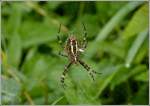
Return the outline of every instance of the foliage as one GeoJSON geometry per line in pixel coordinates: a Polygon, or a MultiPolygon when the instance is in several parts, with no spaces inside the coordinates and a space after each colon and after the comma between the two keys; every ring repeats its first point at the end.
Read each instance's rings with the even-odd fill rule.
{"type": "Polygon", "coordinates": [[[2,84],[1,97],[2,104],[51,104],[55,105],[70,104],[135,104],[148,104],[148,91],[149,87],[148,70],[149,65],[148,60],[148,2],[99,2],[80,2],[44,1],[40,2],[36,1],[32,2],[27,1],[23,2],[17,2],[3,1],[1,10],[2,18],[1,22],[2,26],[1,30],[2,32],[1,37],[2,41],[1,54],[2,63],[1,72],[1,78],[2,84]],[[60,77],[64,69],[64,65],[68,64],[68,60],[58,55],[58,52],[63,49],[59,45],[57,39],[57,34],[60,23],[62,24],[61,31],[61,36],[64,41],[68,37],[68,33],[72,32],[81,40],[83,33],[82,21],[85,25],[88,33],[88,46],[84,53],[80,57],[96,71],[103,73],[100,75],[96,75],[96,79],[93,83],[88,74],[80,65],[74,65],[68,70],[70,70],[65,80],[67,86],[64,90],[60,83],[60,77]]]}

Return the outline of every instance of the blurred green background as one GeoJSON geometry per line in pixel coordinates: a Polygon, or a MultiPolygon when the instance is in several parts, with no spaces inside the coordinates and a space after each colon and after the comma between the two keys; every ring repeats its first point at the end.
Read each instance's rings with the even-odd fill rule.
{"type": "Polygon", "coordinates": [[[149,85],[148,68],[149,70],[148,53],[148,2],[92,2],[61,2],[63,1],[56,2],[52,1],[38,2],[2,2],[1,5],[1,60],[2,64],[1,67],[1,80],[2,84],[1,89],[1,100],[2,104],[81,104],[148,104],[149,97],[148,95],[149,85]],[[88,33],[88,46],[84,53],[81,55],[81,59],[91,66],[95,71],[103,73],[100,75],[96,75],[96,80],[93,82],[83,67],[79,65],[74,65],[70,68],[65,80],[67,86],[64,90],[60,83],[60,76],[64,70],[64,66],[70,62],[65,58],[58,55],[59,50],[63,50],[58,43],[57,38],[57,34],[60,23],[62,24],[61,31],[61,36],[64,42],[70,32],[74,32],[77,38],[82,39],[83,37],[83,28],[81,22],[84,22],[88,33]]]}

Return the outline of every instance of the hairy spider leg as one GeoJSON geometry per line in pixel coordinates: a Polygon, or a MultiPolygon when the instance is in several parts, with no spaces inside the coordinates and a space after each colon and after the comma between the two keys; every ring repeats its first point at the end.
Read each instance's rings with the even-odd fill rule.
{"type": "Polygon", "coordinates": [[[87,33],[86,28],[83,22],[82,21],[83,29],[83,34],[84,32],[83,38],[84,36],[83,41],[83,48],[84,50],[87,46],[87,42],[88,44],[87,39],[87,33]]]}
{"type": "Polygon", "coordinates": [[[69,68],[72,64],[72,62],[71,62],[66,66],[65,67],[65,68],[61,76],[61,83],[64,89],[65,85],[66,86],[64,82],[66,74],[67,73],[69,68]]]}
{"type": "Polygon", "coordinates": [[[86,63],[80,60],[77,61],[88,71],[88,72],[91,77],[92,77],[93,81],[96,80],[94,78],[94,74],[102,74],[97,72],[93,70],[91,70],[91,69],[86,63]]]}

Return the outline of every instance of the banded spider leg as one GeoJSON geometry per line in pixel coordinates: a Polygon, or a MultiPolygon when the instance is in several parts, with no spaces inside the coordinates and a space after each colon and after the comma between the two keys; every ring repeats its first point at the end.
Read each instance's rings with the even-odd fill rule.
{"type": "Polygon", "coordinates": [[[63,87],[64,89],[65,87],[66,86],[64,82],[66,74],[67,73],[69,68],[72,64],[72,62],[71,62],[66,66],[65,67],[65,68],[61,76],[61,83],[63,87]]]}
{"type": "Polygon", "coordinates": [[[83,31],[83,39],[80,43],[79,41],[79,52],[84,52],[85,48],[86,49],[88,41],[87,43],[87,33],[86,28],[83,22],[82,21],[83,31]]]}
{"type": "MultiPolygon", "coordinates": [[[[64,82],[66,74],[67,74],[69,68],[72,64],[72,62],[71,62],[67,65],[66,65],[60,79],[61,85],[62,83],[63,88],[65,88],[65,86],[66,86],[64,82]]],[[[63,45],[62,41],[60,36],[61,24],[60,24],[57,37],[58,42],[62,48],[64,48],[63,45]]],[[[64,57],[68,57],[68,56],[64,54],[60,51],[59,50],[59,55],[64,57]]]]}
{"type": "Polygon", "coordinates": [[[94,74],[102,74],[100,73],[99,73],[91,69],[90,66],[89,66],[84,62],[82,60],[78,60],[79,63],[86,69],[88,73],[91,77],[93,80],[94,82],[95,78],[94,80],[94,74]]]}
{"type": "Polygon", "coordinates": [[[83,27],[84,34],[83,37],[84,37],[83,40],[83,48],[84,50],[87,46],[87,42],[88,44],[87,39],[87,33],[86,28],[84,24],[85,23],[82,23],[83,27]]]}

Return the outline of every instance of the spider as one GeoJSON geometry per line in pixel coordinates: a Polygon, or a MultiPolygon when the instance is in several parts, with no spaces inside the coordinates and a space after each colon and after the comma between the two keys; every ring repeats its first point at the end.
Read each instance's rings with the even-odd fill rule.
{"type": "Polygon", "coordinates": [[[62,44],[63,46],[62,41],[60,37],[60,35],[61,23],[60,25],[57,38],[59,43],[64,49],[64,50],[66,54],[64,54],[61,52],[59,52],[59,55],[63,56],[68,58],[70,62],[68,63],[70,64],[66,65],[60,79],[61,83],[63,87],[66,86],[64,82],[65,78],[65,77],[68,72],[69,67],[73,64],[78,64],[78,63],[84,67],[82,68],[85,68],[93,80],[94,82],[95,78],[94,80],[94,74],[102,74],[100,73],[99,73],[91,69],[89,65],[88,65],[79,58],[81,57],[79,57],[82,52],[84,52],[84,51],[87,46],[87,33],[86,28],[84,24],[85,23],[82,23],[83,27],[84,34],[83,37],[84,37],[82,41],[83,42],[79,42],[75,36],[73,35],[75,34],[70,34],[66,41],[66,45],[65,43],[64,47],[62,46],[62,44]]]}

